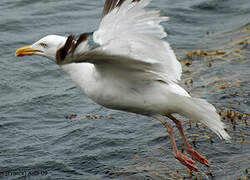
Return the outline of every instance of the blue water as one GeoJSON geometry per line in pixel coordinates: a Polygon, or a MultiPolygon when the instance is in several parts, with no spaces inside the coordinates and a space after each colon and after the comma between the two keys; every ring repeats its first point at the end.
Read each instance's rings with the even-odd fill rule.
{"type": "MultiPolygon", "coordinates": [[[[74,0],[70,1],[62,0],[58,1],[52,0],[43,1],[33,0],[0,0],[0,112],[0,179],[70,179],[74,180],[91,179],[177,179],[178,176],[190,179],[196,178],[224,180],[242,178],[249,178],[250,164],[250,136],[249,119],[247,124],[236,118],[236,130],[233,129],[230,119],[223,120],[228,126],[229,133],[233,138],[232,143],[228,144],[217,137],[209,130],[202,125],[189,127],[188,122],[184,121],[185,129],[188,137],[192,140],[196,137],[196,149],[210,160],[211,164],[210,169],[198,163],[200,171],[191,176],[187,173],[187,169],[174,158],[168,134],[160,123],[150,118],[134,114],[106,109],[96,104],[85,96],[82,92],[58,66],[49,60],[35,56],[19,58],[14,57],[15,49],[31,44],[47,34],[56,34],[65,36],[97,30],[100,19],[104,0],[74,0]],[[210,143],[208,136],[212,136],[214,143],[210,143]],[[210,170],[214,176],[209,175],[210,170]]],[[[184,71],[189,70],[190,74],[184,74],[182,83],[192,96],[204,98],[215,105],[219,109],[232,110],[238,113],[249,114],[250,104],[249,100],[250,94],[250,66],[249,39],[245,45],[235,45],[238,41],[249,37],[250,23],[250,0],[235,1],[231,0],[153,0],[149,8],[163,9],[163,14],[171,18],[169,22],[163,24],[168,33],[167,41],[171,44],[182,64],[190,59],[184,56],[189,51],[193,50],[216,51],[224,51],[230,54],[223,59],[218,57],[194,57],[190,67],[183,66],[184,71]],[[185,85],[185,81],[193,78],[193,84],[185,85]],[[238,49],[242,49],[240,53],[230,53],[238,49]],[[226,85],[230,88],[221,88],[226,85]],[[207,67],[210,62],[212,67],[207,67]]],[[[176,131],[177,144],[181,148],[183,142],[176,131]]]]}

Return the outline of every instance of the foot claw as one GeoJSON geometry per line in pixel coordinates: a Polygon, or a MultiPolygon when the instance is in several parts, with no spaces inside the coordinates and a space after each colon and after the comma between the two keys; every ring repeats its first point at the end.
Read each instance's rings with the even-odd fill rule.
{"type": "Polygon", "coordinates": [[[191,170],[198,171],[198,169],[196,165],[195,166],[195,161],[194,161],[185,155],[181,153],[178,153],[176,157],[176,159],[180,161],[180,162],[191,170]]]}
{"type": "Polygon", "coordinates": [[[210,166],[210,164],[208,160],[207,160],[205,156],[200,155],[198,152],[191,148],[190,149],[189,147],[188,152],[194,159],[207,166],[210,166]]]}

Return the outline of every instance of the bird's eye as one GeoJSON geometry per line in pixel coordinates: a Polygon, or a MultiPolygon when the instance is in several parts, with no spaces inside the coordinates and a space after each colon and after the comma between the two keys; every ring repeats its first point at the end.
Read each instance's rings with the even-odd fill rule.
{"type": "Polygon", "coordinates": [[[40,45],[44,48],[48,47],[46,46],[48,45],[44,43],[40,43],[40,45]]]}

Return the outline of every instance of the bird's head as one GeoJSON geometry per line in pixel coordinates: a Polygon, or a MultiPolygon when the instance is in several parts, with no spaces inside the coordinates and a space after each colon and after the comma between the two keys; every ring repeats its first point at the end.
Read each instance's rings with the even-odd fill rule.
{"type": "Polygon", "coordinates": [[[56,54],[58,49],[64,45],[67,39],[66,37],[54,35],[49,35],[47,36],[46,36],[41,39],[33,44],[32,45],[21,48],[16,51],[16,56],[18,57],[22,57],[28,55],[38,55],[46,57],[54,61],[56,61],[56,54]]]}

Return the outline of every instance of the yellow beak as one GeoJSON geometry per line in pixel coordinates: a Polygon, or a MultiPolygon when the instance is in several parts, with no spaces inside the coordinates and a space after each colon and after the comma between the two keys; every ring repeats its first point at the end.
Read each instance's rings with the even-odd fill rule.
{"type": "Polygon", "coordinates": [[[22,48],[21,48],[16,51],[16,56],[18,57],[22,57],[28,55],[32,55],[36,53],[37,52],[41,52],[43,51],[31,49],[31,46],[27,46],[22,48]]]}

